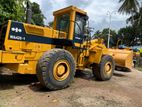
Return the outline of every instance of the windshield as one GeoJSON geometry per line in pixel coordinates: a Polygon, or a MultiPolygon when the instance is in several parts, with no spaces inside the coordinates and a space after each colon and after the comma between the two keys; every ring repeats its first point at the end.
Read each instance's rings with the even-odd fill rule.
{"type": "Polygon", "coordinates": [[[57,28],[56,29],[60,31],[62,31],[68,33],[69,31],[70,18],[69,14],[65,14],[60,16],[57,18],[57,28]]]}
{"type": "Polygon", "coordinates": [[[84,29],[86,22],[84,18],[85,17],[83,17],[80,15],[76,15],[76,19],[75,28],[75,34],[83,34],[84,33],[84,29]]]}

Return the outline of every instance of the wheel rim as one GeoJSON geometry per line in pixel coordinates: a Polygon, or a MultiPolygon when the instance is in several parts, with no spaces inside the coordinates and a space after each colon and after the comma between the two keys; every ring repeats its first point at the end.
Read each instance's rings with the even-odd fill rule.
{"type": "Polygon", "coordinates": [[[69,63],[65,60],[61,60],[59,61],[58,61],[54,64],[53,73],[54,78],[58,81],[62,81],[66,79],[67,79],[67,78],[69,75],[70,71],[70,67],[69,63]]]}
{"type": "Polygon", "coordinates": [[[105,65],[105,71],[108,75],[109,74],[112,72],[112,63],[111,62],[107,62],[105,65]]]}

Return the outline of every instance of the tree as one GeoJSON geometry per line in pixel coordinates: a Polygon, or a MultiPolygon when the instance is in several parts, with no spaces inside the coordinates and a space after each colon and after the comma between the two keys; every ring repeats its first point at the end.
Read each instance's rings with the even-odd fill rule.
{"type": "Polygon", "coordinates": [[[37,25],[42,26],[44,26],[44,21],[45,17],[42,13],[40,9],[40,8],[39,4],[38,4],[34,2],[30,5],[32,5],[32,22],[37,25]]]}
{"type": "Polygon", "coordinates": [[[137,32],[137,29],[135,27],[129,26],[130,27],[122,28],[118,31],[118,35],[124,37],[122,39],[122,43],[127,46],[131,46],[140,45],[141,41],[141,38],[137,32]]]}
{"type": "Polygon", "coordinates": [[[142,23],[142,7],[140,7],[139,12],[135,12],[132,17],[131,15],[127,20],[127,22],[129,22],[134,26],[140,26],[142,23]]]}
{"type": "Polygon", "coordinates": [[[138,0],[119,0],[120,3],[123,2],[121,6],[118,11],[121,13],[126,13],[130,14],[134,12],[138,11],[139,4],[138,0]]]}
{"type": "MultiPolygon", "coordinates": [[[[97,30],[99,31],[96,31],[92,38],[94,39],[95,38],[100,38],[104,39],[105,44],[107,45],[108,37],[109,32],[109,28],[106,28],[101,31],[97,30]]],[[[110,31],[111,36],[110,41],[110,47],[115,46],[117,41],[117,35],[115,31],[113,30],[110,31]]]]}
{"type": "MultiPolygon", "coordinates": [[[[26,3],[31,1],[27,0],[0,0],[0,26],[5,22],[8,20],[13,20],[23,22],[25,22],[26,18],[26,3]]],[[[32,12],[33,12],[32,16],[32,20],[33,24],[40,25],[40,26],[44,26],[44,20],[45,18],[40,9],[40,8],[39,4],[38,4],[34,2],[35,3],[31,3],[32,7],[32,12]]]]}
{"type": "Polygon", "coordinates": [[[9,20],[24,21],[24,17],[22,16],[25,16],[24,6],[24,2],[25,4],[26,0],[0,0],[0,25],[6,21],[9,20]]]}
{"type": "Polygon", "coordinates": [[[47,24],[51,27],[53,27],[53,21],[52,21],[47,24]]]}
{"type": "Polygon", "coordinates": [[[140,8],[139,2],[141,0],[119,0],[119,2],[123,2],[122,6],[120,7],[119,12],[124,13],[131,14],[131,16],[127,19],[127,23],[131,22],[129,23],[131,24],[130,26],[125,28],[121,28],[118,33],[120,34],[118,35],[123,35],[124,39],[123,40],[123,44],[128,45],[126,46],[141,45],[142,43],[142,5],[140,8]]]}
{"type": "MultiPolygon", "coordinates": [[[[142,7],[140,7],[139,11],[134,13],[132,17],[131,15],[131,17],[127,19],[128,20],[126,21],[131,23],[131,27],[136,30],[132,30],[135,31],[135,35],[132,36],[134,36],[139,39],[135,39],[138,41],[134,41],[139,43],[137,44],[142,44],[142,7]]],[[[135,43],[134,42],[134,44],[135,44],[135,43]]]]}

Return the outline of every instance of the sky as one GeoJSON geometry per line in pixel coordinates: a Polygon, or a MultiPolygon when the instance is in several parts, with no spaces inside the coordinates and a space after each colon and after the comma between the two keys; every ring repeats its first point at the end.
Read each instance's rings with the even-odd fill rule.
{"type": "Polygon", "coordinates": [[[111,23],[111,29],[118,30],[121,28],[126,26],[126,18],[127,20],[128,16],[124,15],[118,13],[118,8],[119,8],[121,4],[117,2],[120,0],[30,0],[33,2],[37,2],[39,4],[42,11],[46,18],[45,23],[48,24],[48,22],[53,21],[53,11],[55,11],[68,6],[72,5],[76,6],[81,9],[87,12],[88,16],[89,16],[90,26],[90,27],[94,28],[95,31],[105,29],[103,28],[108,28],[109,24],[109,17],[108,13],[111,13],[112,18],[111,23]]]}

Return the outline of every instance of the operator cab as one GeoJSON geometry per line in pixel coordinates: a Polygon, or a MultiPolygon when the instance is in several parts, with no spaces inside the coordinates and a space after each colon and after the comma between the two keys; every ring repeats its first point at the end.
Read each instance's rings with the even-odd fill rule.
{"type": "Polygon", "coordinates": [[[80,43],[80,44],[84,41],[85,35],[84,37],[85,31],[85,26],[86,28],[88,18],[87,13],[81,10],[76,7],[72,6],[56,11],[53,13],[54,17],[54,29],[59,31],[60,32],[65,32],[66,34],[66,39],[71,40],[75,43],[80,43]]]}

